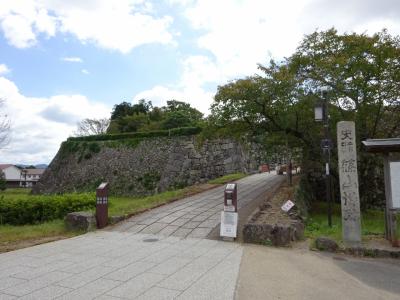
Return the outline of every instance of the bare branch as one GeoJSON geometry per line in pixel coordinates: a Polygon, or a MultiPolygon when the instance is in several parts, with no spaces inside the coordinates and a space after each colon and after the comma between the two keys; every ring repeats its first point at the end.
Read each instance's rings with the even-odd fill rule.
{"type": "Polygon", "coordinates": [[[75,136],[85,136],[92,135],[105,134],[109,126],[110,122],[110,120],[106,118],[100,119],[88,119],[88,118],[83,120],[77,124],[77,131],[73,132],[75,136]]]}
{"type": "Polygon", "coordinates": [[[10,134],[11,124],[7,114],[3,113],[1,108],[4,106],[5,101],[4,99],[0,99],[0,149],[6,146],[10,141],[10,134]]]}

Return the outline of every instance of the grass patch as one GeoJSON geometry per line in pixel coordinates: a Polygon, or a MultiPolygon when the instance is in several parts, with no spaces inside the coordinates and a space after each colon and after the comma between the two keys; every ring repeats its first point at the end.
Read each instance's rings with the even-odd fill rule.
{"type": "Polygon", "coordinates": [[[0,225],[0,253],[14,250],[27,247],[46,242],[75,236],[84,233],[77,231],[67,231],[62,220],[56,220],[36,225],[24,225],[20,226],[4,225],[0,225]]]}
{"type": "Polygon", "coordinates": [[[23,225],[21,226],[3,225],[0,226],[0,244],[13,242],[30,239],[37,239],[49,237],[54,236],[73,236],[79,233],[75,232],[68,232],[65,228],[63,220],[53,220],[55,221],[46,222],[41,224],[35,225],[23,225]]]}
{"type": "Polygon", "coordinates": [[[247,176],[246,174],[242,173],[235,173],[227,175],[226,175],[209,181],[210,184],[224,184],[229,182],[238,180],[247,176]]]}
{"type": "MultiPolygon", "coordinates": [[[[309,218],[307,219],[305,231],[305,236],[312,239],[323,236],[331,238],[341,243],[342,237],[341,208],[340,204],[333,204],[332,227],[328,227],[327,214],[327,204],[325,203],[319,202],[314,204],[309,213],[309,218]]],[[[368,210],[361,213],[362,239],[367,240],[373,237],[384,235],[384,211],[376,210],[368,210]]]]}
{"type": "Polygon", "coordinates": [[[0,197],[3,196],[8,197],[6,198],[14,199],[18,200],[19,198],[24,197],[30,194],[31,190],[32,189],[26,188],[7,188],[6,190],[2,191],[0,191],[0,197]]]}

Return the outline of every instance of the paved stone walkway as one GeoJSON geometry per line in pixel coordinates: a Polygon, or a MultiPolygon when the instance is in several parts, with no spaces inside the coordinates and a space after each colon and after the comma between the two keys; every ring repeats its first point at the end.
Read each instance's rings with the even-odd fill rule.
{"type": "Polygon", "coordinates": [[[178,237],[162,237],[153,235],[124,232],[113,232],[99,231],[74,238],[28,248],[0,255],[0,299],[105,299],[229,299],[233,298],[243,247],[234,243],[227,243],[204,239],[182,239],[178,237]]]}
{"type": "MultiPolygon", "coordinates": [[[[158,208],[132,218],[113,228],[83,235],[71,239],[63,240],[7,253],[0,255],[0,300],[9,299],[119,299],[233,299],[243,248],[240,244],[198,238],[205,237],[218,224],[222,207],[223,188],[218,188],[158,208]]],[[[258,174],[239,180],[239,206],[243,206],[254,197],[260,196],[280,177],[269,174],[258,174]]]]}
{"type": "MultiPolygon", "coordinates": [[[[220,187],[158,208],[131,218],[115,226],[112,230],[116,231],[125,232],[155,234],[166,236],[171,236],[197,238],[205,238],[220,223],[221,213],[223,209],[223,193],[224,187],[220,187]]],[[[238,204],[240,208],[248,204],[251,200],[255,199],[264,193],[274,185],[281,181],[282,178],[271,173],[263,173],[247,177],[239,181],[238,186],[238,204]]]]}
{"type": "MultiPolygon", "coordinates": [[[[172,236],[188,222],[200,222],[197,227],[209,230],[210,226],[198,226],[215,216],[221,207],[221,188],[194,197],[173,203],[149,212],[145,215],[154,220],[148,224],[139,224],[147,218],[134,218],[111,231],[103,230],[68,239],[6,253],[0,255],[0,300],[11,299],[94,299],[107,300],[130,299],[219,299],[223,300],[236,299],[373,299],[400,299],[399,277],[400,261],[363,259],[311,252],[307,250],[290,250],[196,238],[172,236]],[[167,224],[157,234],[137,233],[139,225],[143,225],[140,231],[155,230],[153,224],[167,224]],[[167,226],[179,226],[174,232],[160,234],[167,226]],[[170,225],[177,220],[183,220],[181,225],[170,225]],[[191,217],[182,218],[191,214],[196,210],[191,217]],[[198,216],[208,216],[203,220],[198,216]]],[[[263,174],[242,179],[239,186],[241,205],[245,205],[247,200],[266,189],[278,176],[263,174]]],[[[187,228],[192,230],[185,235],[191,235],[196,228],[187,228]]]]}

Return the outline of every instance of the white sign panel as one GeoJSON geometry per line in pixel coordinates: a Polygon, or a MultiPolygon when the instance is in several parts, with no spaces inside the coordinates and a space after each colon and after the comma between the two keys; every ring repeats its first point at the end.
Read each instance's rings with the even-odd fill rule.
{"type": "Polygon", "coordinates": [[[229,212],[235,212],[235,206],[231,205],[227,205],[229,206],[224,206],[224,211],[229,212]]]}
{"type": "Polygon", "coordinates": [[[288,212],[295,204],[290,200],[288,200],[288,202],[287,200],[281,208],[283,211],[288,212]]]}
{"type": "Polygon", "coordinates": [[[392,204],[392,208],[400,208],[400,162],[390,162],[390,170],[391,188],[392,204]]]}
{"type": "Polygon", "coordinates": [[[231,190],[233,190],[235,188],[235,184],[227,184],[226,189],[231,190]]]}
{"type": "Polygon", "coordinates": [[[236,238],[237,236],[238,215],[238,213],[234,212],[221,212],[221,219],[220,236],[227,237],[236,238]]]}

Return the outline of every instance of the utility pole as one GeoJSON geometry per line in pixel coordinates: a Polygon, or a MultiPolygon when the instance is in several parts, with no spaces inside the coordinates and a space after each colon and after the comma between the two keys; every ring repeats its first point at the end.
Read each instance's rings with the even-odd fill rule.
{"type": "Polygon", "coordinates": [[[325,173],[324,178],[325,176],[326,194],[326,198],[328,209],[328,223],[329,227],[332,227],[332,193],[330,167],[331,154],[332,142],[330,138],[329,129],[329,124],[328,101],[328,92],[325,88],[322,92],[322,103],[317,104],[315,108],[315,121],[322,121],[324,129],[324,138],[321,142],[321,146],[323,154],[325,161],[325,173]]]}
{"type": "Polygon", "coordinates": [[[330,167],[331,153],[332,142],[330,138],[329,131],[329,120],[328,105],[328,101],[327,97],[328,93],[325,89],[323,92],[324,103],[325,109],[324,123],[325,143],[323,150],[325,152],[326,170],[325,178],[326,182],[326,196],[328,204],[328,223],[329,227],[332,227],[332,214],[331,181],[330,167]]]}

